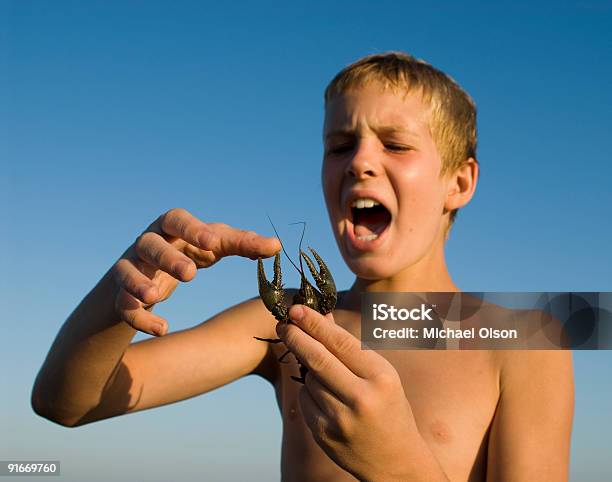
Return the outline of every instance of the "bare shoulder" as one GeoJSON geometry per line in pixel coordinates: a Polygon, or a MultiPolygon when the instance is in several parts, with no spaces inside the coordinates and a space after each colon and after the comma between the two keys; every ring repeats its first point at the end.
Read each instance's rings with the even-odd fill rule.
{"type": "Polygon", "coordinates": [[[518,392],[522,397],[545,398],[553,394],[557,397],[567,397],[573,394],[573,373],[572,352],[568,350],[501,350],[494,353],[500,370],[500,391],[503,396],[515,398],[518,392]]]}
{"type": "MultiPolygon", "coordinates": [[[[502,383],[505,378],[507,382],[513,381],[515,377],[527,374],[526,371],[538,368],[542,370],[554,372],[555,376],[562,377],[567,374],[568,368],[571,372],[572,362],[572,350],[553,349],[551,350],[500,350],[495,353],[495,356],[502,369],[502,383]]],[[[538,379],[538,372],[531,375],[538,379]]]]}
{"type": "Polygon", "coordinates": [[[500,368],[500,390],[513,390],[516,385],[520,385],[523,391],[529,389],[537,390],[544,389],[548,386],[570,386],[572,381],[572,351],[559,349],[563,344],[563,327],[560,322],[547,312],[539,310],[512,310],[499,307],[495,313],[500,313],[499,319],[503,325],[509,324],[509,320],[515,320],[517,328],[522,331],[527,330],[524,336],[526,340],[525,348],[530,347],[539,349],[509,350],[500,350],[495,352],[495,357],[500,368]]]}

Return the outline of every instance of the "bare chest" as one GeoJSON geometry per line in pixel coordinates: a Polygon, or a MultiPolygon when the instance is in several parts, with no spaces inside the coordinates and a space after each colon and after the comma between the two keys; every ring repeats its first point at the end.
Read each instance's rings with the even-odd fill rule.
{"type": "MultiPolygon", "coordinates": [[[[411,405],[419,431],[451,480],[484,480],[486,473],[486,453],[489,428],[495,412],[499,395],[497,366],[493,353],[485,351],[429,351],[395,350],[377,352],[395,367],[401,378],[406,396],[411,405]]],[[[277,396],[283,419],[283,447],[282,462],[283,480],[340,480],[355,480],[352,476],[339,467],[318,447],[301,415],[298,396],[301,385],[291,380],[290,376],[298,373],[297,364],[293,355],[285,357],[287,363],[281,365],[277,396]]],[[[343,325],[356,336],[359,336],[359,327],[336,316],[336,322],[343,325]]],[[[392,424],[392,413],[388,418],[392,424]]]]}

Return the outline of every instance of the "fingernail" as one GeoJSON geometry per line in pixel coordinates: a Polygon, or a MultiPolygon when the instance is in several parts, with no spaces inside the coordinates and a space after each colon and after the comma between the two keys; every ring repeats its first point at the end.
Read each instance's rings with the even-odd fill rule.
{"type": "Polygon", "coordinates": [[[285,333],[287,328],[286,324],[281,322],[282,323],[278,323],[276,327],[276,332],[279,337],[282,337],[285,333]]]}
{"type": "Polygon", "coordinates": [[[188,273],[190,269],[190,263],[186,262],[182,262],[177,265],[178,271],[182,276],[187,276],[188,273]]]}
{"type": "Polygon", "coordinates": [[[297,321],[301,320],[302,319],[304,315],[304,311],[302,307],[300,306],[293,306],[291,309],[291,314],[290,316],[292,320],[297,321]]]}
{"type": "Polygon", "coordinates": [[[142,287],[141,287],[140,291],[141,297],[144,300],[149,300],[152,298],[156,298],[157,296],[157,290],[155,286],[153,285],[146,285],[142,287]]]}
{"type": "Polygon", "coordinates": [[[163,333],[163,329],[162,325],[158,323],[154,323],[151,328],[151,331],[157,336],[161,336],[163,333]]]}
{"type": "Polygon", "coordinates": [[[212,238],[212,233],[210,232],[204,231],[206,232],[201,232],[197,237],[200,248],[205,249],[210,248],[209,244],[212,238]]]}

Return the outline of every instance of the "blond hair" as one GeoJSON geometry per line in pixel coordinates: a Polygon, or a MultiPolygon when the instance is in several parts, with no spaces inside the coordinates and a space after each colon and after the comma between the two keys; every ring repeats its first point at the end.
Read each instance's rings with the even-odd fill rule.
{"type": "MultiPolygon", "coordinates": [[[[325,106],[335,96],[372,82],[378,82],[382,87],[407,92],[417,91],[430,107],[429,122],[431,133],[442,158],[441,176],[454,172],[469,158],[476,160],[477,139],[476,116],[476,105],[471,98],[451,77],[422,60],[401,52],[388,52],[364,57],[346,67],[335,76],[325,90],[325,106]]],[[[457,209],[450,213],[450,228],[456,216],[457,209]]]]}

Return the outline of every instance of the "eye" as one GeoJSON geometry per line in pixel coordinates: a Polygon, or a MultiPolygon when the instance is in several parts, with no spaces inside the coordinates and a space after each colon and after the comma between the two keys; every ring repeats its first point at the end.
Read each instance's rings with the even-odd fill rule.
{"type": "Polygon", "coordinates": [[[384,144],[385,150],[386,150],[394,152],[406,152],[412,150],[412,148],[408,146],[399,144],[391,143],[386,143],[384,144]]]}
{"type": "Polygon", "coordinates": [[[349,152],[353,149],[353,144],[351,143],[345,143],[347,144],[343,144],[331,146],[327,149],[326,153],[329,154],[340,154],[344,153],[349,152]]]}

